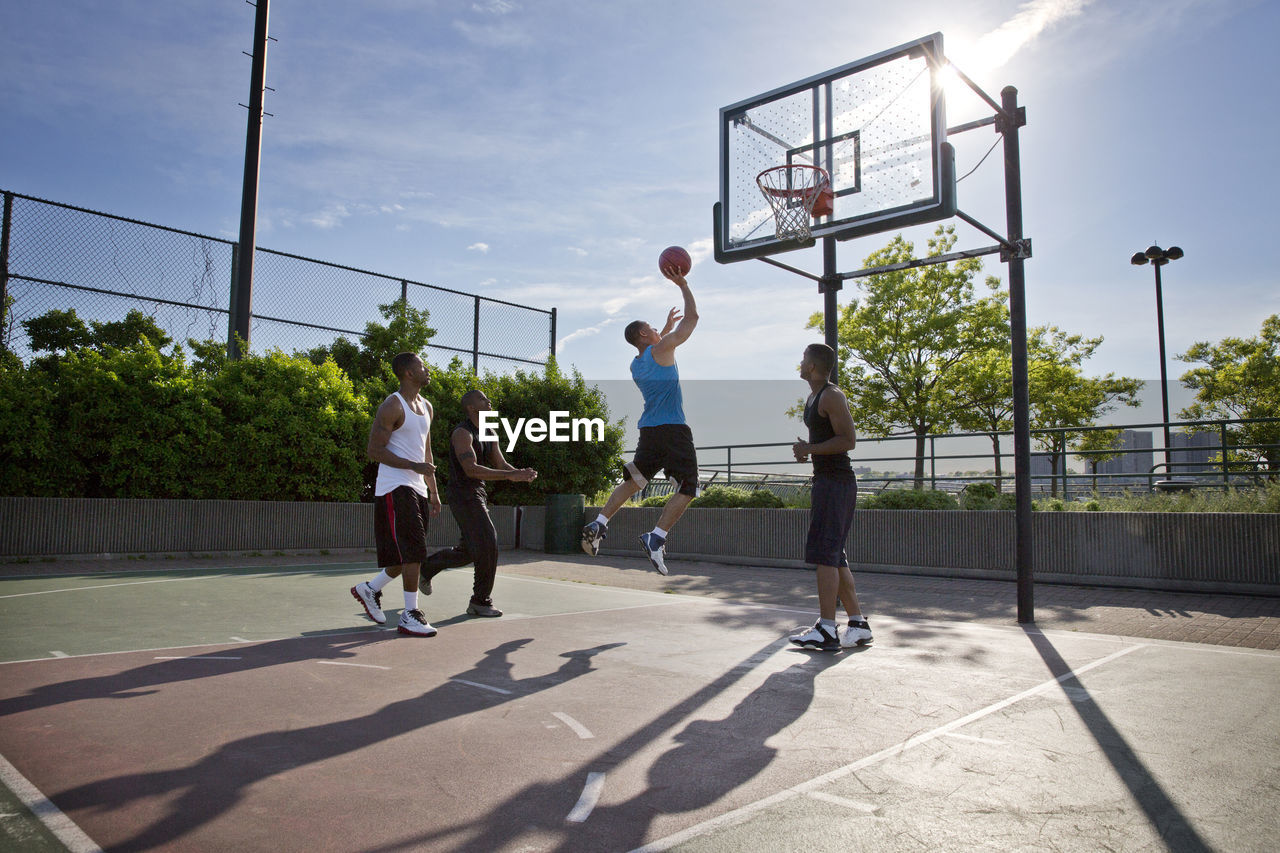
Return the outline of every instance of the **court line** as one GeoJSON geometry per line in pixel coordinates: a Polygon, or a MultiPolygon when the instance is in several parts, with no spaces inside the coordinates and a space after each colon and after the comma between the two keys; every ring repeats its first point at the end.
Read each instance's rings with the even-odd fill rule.
{"type": "Polygon", "coordinates": [[[586,727],[564,712],[552,712],[552,715],[559,719],[572,730],[577,734],[580,739],[592,739],[594,736],[586,727]]]}
{"type": "Polygon", "coordinates": [[[478,688],[487,690],[505,695],[511,695],[512,691],[492,686],[459,678],[450,678],[449,681],[464,684],[478,688]]]}
{"type": "Polygon", "coordinates": [[[0,754],[0,779],[50,832],[72,853],[102,853],[102,849],[76,824],[49,800],[6,759],[0,754]]]}
{"type": "Polygon", "coordinates": [[[223,573],[190,577],[166,578],[136,581],[124,581],[116,583],[77,587],[71,587],[0,595],[0,600],[7,599],[57,593],[76,592],[136,585],[140,585],[226,578],[236,576],[223,573]]]}
{"type": "Polygon", "coordinates": [[[879,807],[820,791],[811,791],[806,795],[810,798],[838,805],[850,810],[869,814],[873,814],[878,811],[879,807]]]}
{"type": "Polygon", "coordinates": [[[580,823],[585,821],[597,803],[603,788],[605,774],[598,772],[588,772],[583,791],[577,803],[566,817],[566,821],[580,823]]]}
{"type": "Polygon", "coordinates": [[[200,661],[209,660],[242,660],[243,658],[239,656],[191,655],[183,656],[156,656],[154,660],[196,660],[200,661]]]}
{"type": "Polygon", "coordinates": [[[819,788],[860,770],[901,754],[948,734],[955,730],[999,711],[1022,700],[1043,692],[1137,650],[1149,647],[1145,644],[1137,644],[1120,650],[1076,669],[927,732],[920,734],[868,756],[805,782],[786,788],[774,794],[704,821],[673,834],[634,849],[628,853],[655,853],[666,850],[719,828],[738,823],[758,812],[799,796],[809,794],[819,788]]]}
{"type": "Polygon", "coordinates": [[[378,665],[363,664],[351,662],[324,660],[317,660],[315,663],[327,665],[334,665],[376,669],[381,670],[391,670],[392,668],[388,666],[378,665]]]}

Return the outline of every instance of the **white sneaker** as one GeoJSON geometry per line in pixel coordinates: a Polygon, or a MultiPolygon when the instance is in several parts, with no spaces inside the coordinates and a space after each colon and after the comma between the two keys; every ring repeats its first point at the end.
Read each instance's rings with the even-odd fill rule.
{"type": "Polygon", "coordinates": [[[824,651],[837,651],[842,647],[837,633],[832,633],[823,628],[820,622],[816,622],[814,626],[802,632],[788,637],[791,643],[802,648],[824,651]]]}
{"type": "Polygon", "coordinates": [[[640,534],[639,539],[646,554],[654,568],[662,575],[667,575],[668,571],[665,565],[665,539],[659,537],[651,532],[640,534]]]}
{"type": "Polygon", "coordinates": [[[840,645],[844,648],[867,645],[874,640],[868,623],[865,619],[860,621],[849,620],[847,627],[840,637],[840,645]]]}
{"type": "Polygon", "coordinates": [[[375,592],[368,582],[361,582],[349,590],[353,597],[362,604],[369,618],[377,624],[382,624],[386,623],[386,617],[380,606],[381,598],[381,591],[375,592]]]}
{"type": "Polygon", "coordinates": [[[421,637],[431,637],[437,635],[437,630],[426,621],[424,613],[417,609],[403,611],[398,624],[398,633],[421,637]]]}

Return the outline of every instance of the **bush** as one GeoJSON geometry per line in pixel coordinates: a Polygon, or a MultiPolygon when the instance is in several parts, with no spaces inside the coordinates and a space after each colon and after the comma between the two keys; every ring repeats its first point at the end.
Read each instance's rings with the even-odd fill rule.
{"type": "Polygon", "coordinates": [[[936,490],[893,489],[859,498],[858,505],[863,509],[908,510],[951,510],[959,508],[959,504],[953,495],[944,491],[936,490]]]}
{"type": "Polygon", "coordinates": [[[959,504],[962,509],[969,510],[1011,510],[1015,509],[1016,500],[1014,494],[999,492],[994,484],[985,482],[975,482],[967,485],[961,493],[959,499],[959,504]]]}

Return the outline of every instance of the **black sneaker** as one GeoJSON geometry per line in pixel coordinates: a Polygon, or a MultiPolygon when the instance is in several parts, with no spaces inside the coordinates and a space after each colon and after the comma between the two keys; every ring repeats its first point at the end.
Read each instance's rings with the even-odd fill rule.
{"type": "Polygon", "coordinates": [[[503,615],[502,611],[494,607],[491,599],[486,599],[482,601],[477,601],[473,598],[469,604],[467,609],[467,613],[474,616],[491,618],[495,617],[499,617],[503,615]]]}
{"type": "Polygon", "coordinates": [[[583,551],[589,555],[594,556],[598,555],[599,549],[602,542],[607,535],[607,527],[596,520],[586,524],[582,530],[582,537],[581,546],[583,551]]]}
{"type": "Polygon", "coordinates": [[[824,651],[838,651],[842,648],[840,640],[837,634],[831,633],[824,629],[819,621],[815,623],[813,627],[804,632],[790,636],[789,639],[791,643],[802,648],[824,651]]]}

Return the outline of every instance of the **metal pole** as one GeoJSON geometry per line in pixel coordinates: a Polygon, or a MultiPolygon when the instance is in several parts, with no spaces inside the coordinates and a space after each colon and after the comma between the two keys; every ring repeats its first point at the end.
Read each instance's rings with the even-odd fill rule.
{"type": "Polygon", "coordinates": [[[1018,245],[1022,242],[1022,209],[1018,128],[1025,124],[1025,116],[1017,106],[1017,89],[1011,86],[1002,90],[1002,114],[996,123],[1004,141],[1005,188],[1008,240],[1015,248],[1008,252],[1013,394],[1015,485],[1015,563],[1017,575],[1017,621],[1022,624],[1034,622],[1033,547],[1030,453],[1028,369],[1024,259],[1018,245]]]}
{"type": "Polygon", "coordinates": [[[1162,300],[1162,290],[1161,273],[1162,259],[1154,260],[1159,350],[1162,406],[1163,416],[1164,454],[1166,466],[1166,476],[1172,478],[1173,472],[1171,465],[1170,443],[1170,419],[1167,389],[1166,360],[1162,300]]]}
{"type": "Polygon", "coordinates": [[[403,279],[401,281],[401,295],[400,300],[407,309],[408,304],[408,300],[407,296],[408,292],[408,284],[407,280],[403,279]]]}
{"type": "Polygon", "coordinates": [[[480,316],[480,296],[475,296],[474,301],[473,340],[473,374],[478,375],[478,367],[480,316]]]}
{"type": "Polygon", "coordinates": [[[832,368],[831,381],[838,384],[839,363],[838,326],[838,292],[842,287],[836,268],[836,246],[835,237],[823,237],[823,261],[824,273],[819,284],[819,291],[824,295],[824,327],[825,343],[836,353],[836,361],[832,368]]]}
{"type": "Polygon", "coordinates": [[[256,0],[255,24],[250,93],[249,97],[237,272],[232,288],[231,325],[228,346],[229,356],[234,359],[240,357],[237,335],[248,345],[250,337],[250,322],[252,306],[253,267],[256,233],[256,214],[257,210],[266,59],[267,52],[269,0],[256,0]]]}
{"type": "Polygon", "coordinates": [[[13,196],[12,192],[4,192],[2,222],[0,226],[0,350],[7,350],[10,337],[9,333],[10,315],[8,303],[7,289],[9,277],[9,254],[13,196]]]}
{"type": "Polygon", "coordinates": [[[556,355],[556,337],[557,315],[557,309],[553,306],[551,310],[550,321],[550,339],[549,350],[551,359],[555,359],[556,355]]]}
{"type": "Polygon", "coordinates": [[[1228,435],[1225,421],[1220,423],[1220,437],[1223,479],[1224,491],[1229,490],[1230,486],[1228,455],[1228,435]]]}

